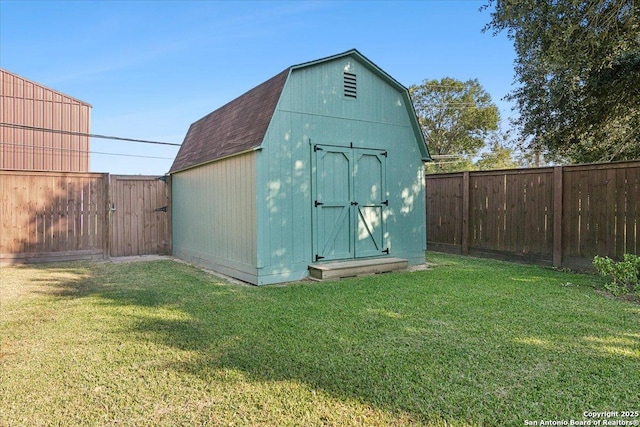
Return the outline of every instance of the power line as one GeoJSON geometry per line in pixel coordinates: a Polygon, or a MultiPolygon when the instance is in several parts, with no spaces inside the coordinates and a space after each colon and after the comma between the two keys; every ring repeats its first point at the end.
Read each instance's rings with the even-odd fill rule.
{"type": "Polygon", "coordinates": [[[454,103],[432,104],[426,108],[433,108],[460,109],[467,108],[471,109],[473,108],[482,109],[495,107],[498,108],[494,104],[490,104],[484,105],[472,103],[458,103],[452,102],[454,103]]]}
{"type": "Polygon", "coordinates": [[[499,110],[498,106],[494,104],[478,104],[471,102],[443,102],[445,103],[429,104],[423,105],[414,104],[414,108],[418,110],[427,110],[450,109],[485,109],[494,107],[499,110]]]}
{"type": "Polygon", "coordinates": [[[432,154],[431,157],[436,160],[441,159],[460,158],[464,157],[463,156],[462,154],[442,154],[440,155],[432,154]]]}
{"type": "Polygon", "coordinates": [[[465,84],[455,85],[449,85],[422,83],[424,84],[412,85],[419,89],[424,86],[424,87],[431,88],[454,89],[460,90],[464,90],[467,88],[463,85],[465,84]]]}
{"type": "Polygon", "coordinates": [[[181,146],[181,144],[175,143],[164,142],[129,138],[85,133],[53,129],[31,126],[0,122],[0,126],[18,129],[47,132],[66,135],[86,137],[115,140],[151,144],[175,146],[181,146]]]}
{"type": "Polygon", "coordinates": [[[23,149],[40,150],[60,151],[80,153],[91,154],[107,155],[129,157],[144,158],[153,159],[172,160],[172,158],[155,156],[139,155],[116,153],[93,151],[82,150],[57,147],[37,147],[32,145],[4,142],[0,142],[3,145],[19,147],[23,147],[23,149]]]}
{"type": "Polygon", "coordinates": [[[434,162],[430,163],[431,165],[440,166],[438,165],[451,164],[463,162],[466,160],[464,159],[459,159],[461,160],[450,161],[438,162],[434,162]]]}

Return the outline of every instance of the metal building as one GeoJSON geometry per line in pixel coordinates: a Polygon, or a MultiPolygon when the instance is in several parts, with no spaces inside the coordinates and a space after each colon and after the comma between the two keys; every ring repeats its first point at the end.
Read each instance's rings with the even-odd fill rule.
{"type": "Polygon", "coordinates": [[[423,264],[426,246],[423,161],[429,156],[407,89],[355,49],[326,58],[290,67],[274,77],[192,124],[171,168],[173,255],[257,285],[297,280],[309,275],[309,266],[337,260],[355,260],[399,257],[411,264],[423,264]]]}
{"type": "Polygon", "coordinates": [[[0,169],[76,172],[89,172],[89,138],[91,105],[0,68],[0,169]]]}

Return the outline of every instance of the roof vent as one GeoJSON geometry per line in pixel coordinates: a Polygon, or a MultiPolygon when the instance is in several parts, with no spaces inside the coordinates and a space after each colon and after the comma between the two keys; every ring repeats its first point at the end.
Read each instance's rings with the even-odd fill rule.
{"type": "Polygon", "coordinates": [[[344,96],[349,98],[356,99],[357,97],[357,85],[356,74],[350,73],[345,71],[343,74],[344,90],[344,96]]]}

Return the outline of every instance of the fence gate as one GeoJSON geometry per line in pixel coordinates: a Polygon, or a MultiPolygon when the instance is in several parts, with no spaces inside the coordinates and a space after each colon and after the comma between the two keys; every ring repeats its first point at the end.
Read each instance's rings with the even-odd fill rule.
{"type": "Polygon", "coordinates": [[[110,196],[110,257],[155,254],[170,254],[171,250],[170,211],[170,177],[115,175],[111,175],[110,196]]]}

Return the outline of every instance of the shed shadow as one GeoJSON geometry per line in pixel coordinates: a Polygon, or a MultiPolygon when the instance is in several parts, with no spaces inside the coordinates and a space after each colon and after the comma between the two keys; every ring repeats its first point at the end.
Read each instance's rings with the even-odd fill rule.
{"type": "MultiPolygon", "coordinates": [[[[245,287],[221,283],[188,266],[165,261],[126,265],[93,264],[83,273],[47,285],[60,296],[70,298],[98,297],[105,306],[144,308],[128,314],[128,330],[136,339],[190,352],[194,355],[182,361],[163,363],[163,368],[210,381],[213,374],[223,371],[241,371],[248,380],[260,383],[293,381],[327,393],[336,398],[354,400],[395,414],[426,422],[434,417],[477,422],[469,412],[478,405],[488,405],[498,412],[514,402],[499,396],[487,396],[483,381],[493,381],[500,385],[494,392],[509,393],[511,375],[525,368],[538,366],[540,360],[557,358],[558,348],[534,344],[537,358],[531,359],[529,350],[518,354],[502,353],[500,338],[489,338],[481,345],[495,349],[495,361],[503,367],[504,375],[499,378],[477,378],[475,354],[488,354],[483,350],[459,346],[465,341],[457,338],[461,331],[458,319],[447,323],[435,315],[431,322],[423,317],[425,305],[434,300],[427,295],[418,295],[395,285],[393,278],[413,274],[412,280],[421,280],[417,273],[406,273],[380,278],[355,279],[323,284],[300,283],[268,288],[245,287]],[[162,317],[161,310],[172,310],[181,316],[162,317]]],[[[623,343],[608,338],[624,331],[610,330],[604,338],[594,334],[583,339],[598,345],[603,338],[610,339],[604,343],[629,348],[637,337],[626,337],[623,343]]],[[[590,362],[620,364],[624,353],[603,352],[583,356],[590,362]]],[[[625,380],[621,377],[606,379],[613,383],[625,380]]],[[[535,375],[547,375],[531,368],[535,375]]],[[[521,332],[532,336],[534,330],[521,332]]],[[[60,268],[61,275],[70,272],[60,268]]]]}

